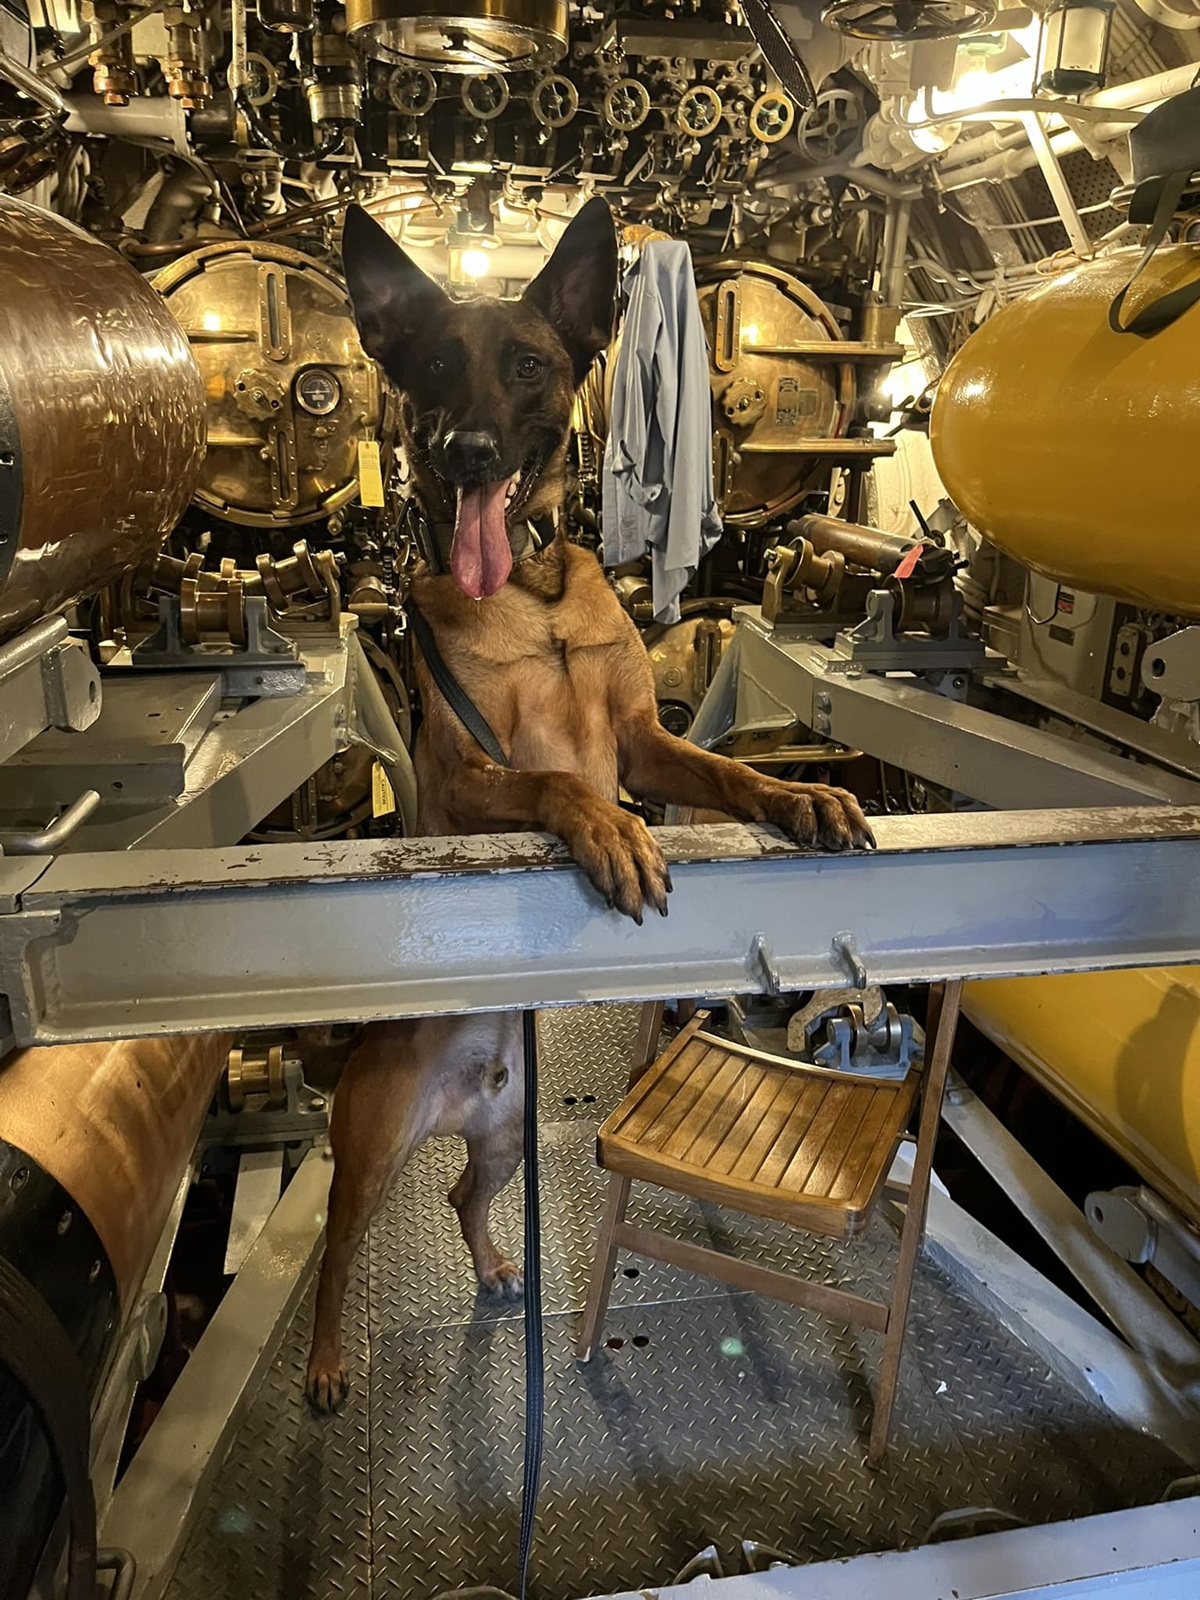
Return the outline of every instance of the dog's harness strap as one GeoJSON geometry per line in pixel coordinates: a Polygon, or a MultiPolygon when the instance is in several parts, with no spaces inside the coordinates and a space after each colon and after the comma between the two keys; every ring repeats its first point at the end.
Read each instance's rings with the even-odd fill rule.
{"type": "Polygon", "coordinates": [[[536,1012],[527,1009],[523,1014],[524,1082],[524,1310],[525,1332],[525,1419],[524,1464],[519,1546],[518,1597],[525,1600],[530,1556],[534,1532],[542,1464],[544,1411],[544,1367],[542,1311],[540,1275],[540,1215],[537,1106],[538,1092],[538,1072],[536,1012]]]}
{"type": "Polygon", "coordinates": [[[409,621],[425,662],[438,689],[462,725],[493,762],[506,768],[510,766],[509,760],[488,722],[454,675],[438,649],[432,630],[411,598],[408,604],[409,621]]]}

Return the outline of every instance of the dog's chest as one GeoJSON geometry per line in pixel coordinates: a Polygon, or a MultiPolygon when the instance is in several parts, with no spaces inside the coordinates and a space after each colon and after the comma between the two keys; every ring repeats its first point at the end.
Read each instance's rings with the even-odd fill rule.
{"type": "Polygon", "coordinates": [[[462,656],[455,664],[465,688],[488,719],[517,769],[570,771],[607,795],[616,793],[616,746],[611,723],[609,691],[612,659],[620,645],[598,616],[583,614],[578,606],[547,605],[517,594],[509,605],[490,611],[485,628],[461,641],[462,656]]]}

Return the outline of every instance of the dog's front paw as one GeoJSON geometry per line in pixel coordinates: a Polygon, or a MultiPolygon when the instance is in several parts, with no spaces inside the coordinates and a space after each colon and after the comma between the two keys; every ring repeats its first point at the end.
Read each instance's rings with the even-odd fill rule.
{"type": "Polygon", "coordinates": [[[666,917],[671,882],[666,863],[649,829],[641,819],[615,805],[600,802],[583,813],[565,836],[574,858],[606,902],[641,925],[647,904],[666,917]]]}
{"type": "Polygon", "coordinates": [[[523,1273],[515,1264],[501,1256],[493,1267],[479,1275],[479,1282],[486,1292],[500,1296],[507,1300],[515,1301],[522,1297],[524,1286],[523,1273]]]}
{"type": "Polygon", "coordinates": [[[326,1364],[313,1357],[309,1363],[306,1378],[305,1391],[307,1399],[316,1412],[329,1415],[340,1407],[348,1394],[349,1380],[347,1368],[344,1362],[326,1364]]]}
{"type": "Polygon", "coordinates": [[[872,848],[875,841],[868,822],[856,798],[847,791],[822,785],[773,783],[764,798],[764,820],[782,829],[795,843],[837,851],[872,848]]]}

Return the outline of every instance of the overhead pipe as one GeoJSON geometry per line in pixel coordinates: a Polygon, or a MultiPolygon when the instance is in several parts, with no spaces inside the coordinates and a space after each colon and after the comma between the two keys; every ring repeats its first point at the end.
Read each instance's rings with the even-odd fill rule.
{"type": "MultiPolygon", "coordinates": [[[[1198,69],[1194,62],[1141,79],[1110,87],[1087,96],[1082,103],[1089,108],[1106,108],[1114,110],[1148,110],[1191,87],[1198,69]]],[[[980,182],[1007,180],[1036,165],[1039,159],[1031,146],[1014,142],[1013,148],[1003,150],[981,161],[964,162],[952,160],[953,149],[934,172],[934,185],[942,192],[952,192],[980,182]]],[[[1065,120],[1060,112],[1052,112],[1046,118],[1050,150],[1058,158],[1086,147],[1084,141],[1074,129],[1064,126],[1051,132],[1054,124],[1065,120]]],[[[1096,124],[1087,130],[1091,142],[1107,142],[1128,131],[1126,123],[1096,124]]],[[[968,149],[978,141],[971,140],[968,149]]]]}

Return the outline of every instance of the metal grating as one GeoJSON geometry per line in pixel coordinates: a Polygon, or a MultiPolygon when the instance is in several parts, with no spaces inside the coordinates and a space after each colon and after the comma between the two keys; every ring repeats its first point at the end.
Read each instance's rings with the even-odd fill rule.
{"type": "MultiPolygon", "coordinates": [[[[1123,215],[1105,203],[1122,180],[1109,160],[1095,160],[1087,150],[1068,153],[1060,158],[1060,166],[1076,205],[1083,214],[1082,221],[1090,239],[1095,241],[1124,221],[1123,215]],[[1091,211],[1092,206],[1104,206],[1101,210],[1091,211]]],[[[1056,205],[1044,178],[1039,170],[1032,168],[1014,180],[1014,186],[1027,210],[1027,214],[1035,218],[1056,216],[1056,205]]],[[[1064,227],[1058,225],[1036,229],[1039,246],[1046,255],[1069,248],[1069,241],[1064,227]]]]}
{"type": "MultiPolygon", "coordinates": [[[[604,1179],[593,1164],[594,1125],[621,1097],[636,1018],[611,1006],[543,1016],[542,1169],[547,1335],[547,1458],[532,1587],[536,1600],[550,1600],[664,1584],[703,1546],[714,1542],[730,1571],[741,1539],[757,1539],[803,1562],[917,1543],[943,1510],[989,1504],[1037,1522],[1154,1500],[1178,1469],[1167,1451],[1127,1431],[1038,1362],[927,1263],[919,1269],[891,1449],[884,1471],[872,1476],[863,1464],[880,1340],[654,1262],[622,1257],[602,1351],[586,1370],[573,1362],[572,1339],[588,1272],[604,1179]]],[[[169,1590],[173,1600],[323,1600],[344,1594],[425,1600],[454,1585],[513,1583],[522,1444],[522,1334],[519,1312],[479,1297],[445,1197],[463,1162],[456,1141],[434,1141],[417,1155],[373,1227],[353,1284],[345,1322],[356,1387],[336,1419],[312,1418],[300,1393],[313,1302],[311,1289],[236,1442],[169,1590]]],[[[634,1215],[694,1239],[883,1295],[895,1242],[881,1223],[852,1248],[638,1187],[634,1215]]],[[[494,1233],[509,1248],[520,1242],[521,1184],[516,1180],[494,1206],[494,1233]]]]}

